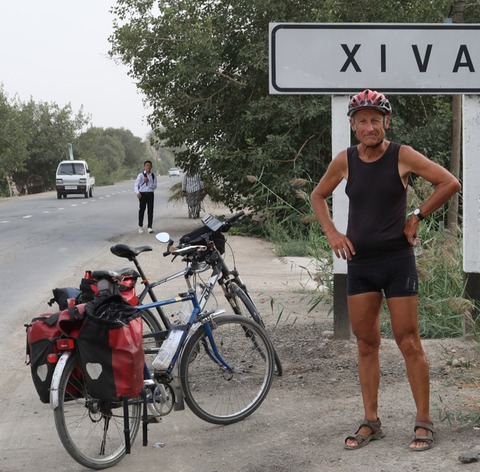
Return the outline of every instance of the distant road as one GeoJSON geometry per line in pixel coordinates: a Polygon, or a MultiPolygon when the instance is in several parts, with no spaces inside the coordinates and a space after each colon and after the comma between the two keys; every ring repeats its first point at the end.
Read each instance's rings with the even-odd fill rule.
{"type": "MultiPolygon", "coordinates": [[[[92,199],[81,196],[69,196],[65,199],[57,199],[56,192],[51,192],[14,198],[0,199],[0,304],[2,308],[0,315],[3,327],[0,331],[0,343],[9,331],[6,327],[24,317],[31,318],[30,314],[39,301],[44,301],[50,297],[52,288],[79,284],[86,262],[97,254],[108,255],[111,244],[123,234],[130,234],[137,231],[138,202],[134,194],[132,181],[104,187],[95,187],[92,199]]],[[[161,176],[155,199],[155,212],[154,229],[160,230],[159,226],[179,214],[179,206],[167,202],[170,193],[169,188],[180,179],[161,176]]],[[[112,268],[119,268],[123,263],[112,255],[115,260],[112,268]]],[[[186,209],[181,218],[188,221],[186,209]]],[[[43,310],[48,311],[49,307],[44,305],[43,310]]]]}

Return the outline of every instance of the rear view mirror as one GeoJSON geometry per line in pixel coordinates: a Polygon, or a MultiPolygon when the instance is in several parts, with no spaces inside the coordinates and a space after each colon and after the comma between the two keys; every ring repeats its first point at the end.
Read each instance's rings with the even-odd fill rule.
{"type": "Polygon", "coordinates": [[[165,243],[169,242],[170,238],[170,237],[169,233],[165,232],[161,232],[157,234],[156,235],[156,239],[161,242],[164,243],[165,243]]]}

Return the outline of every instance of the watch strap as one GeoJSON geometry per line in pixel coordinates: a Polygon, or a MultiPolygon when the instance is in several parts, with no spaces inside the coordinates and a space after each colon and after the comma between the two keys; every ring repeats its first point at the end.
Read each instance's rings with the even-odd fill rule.
{"type": "Polygon", "coordinates": [[[420,221],[424,220],[425,217],[424,217],[419,208],[416,208],[413,213],[417,218],[419,218],[420,221]]]}

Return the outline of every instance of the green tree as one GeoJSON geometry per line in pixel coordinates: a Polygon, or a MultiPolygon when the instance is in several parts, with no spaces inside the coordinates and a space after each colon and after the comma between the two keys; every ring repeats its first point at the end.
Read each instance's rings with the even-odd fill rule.
{"type": "Polygon", "coordinates": [[[137,170],[140,164],[148,158],[146,145],[142,140],[142,139],[136,136],[129,130],[122,128],[107,128],[105,131],[105,135],[120,141],[124,149],[125,157],[122,164],[125,168],[137,170]]]}
{"type": "Polygon", "coordinates": [[[60,108],[56,103],[38,102],[32,99],[21,105],[20,118],[26,133],[28,158],[23,169],[15,173],[14,180],[25,186],[30,176],[37,175],[43,179],[44,190],[53,189],[55,184],[55,170],[59,162],[64,159],[68,159],[68,145],[86,124],[87,120],[82,109],[75,115],[70,104],[60,108]]]}
{"type": "Polygon", "coordinates": [[[125,160],[125,149],[121,141],[116,137],[107,134],[103,128],[91,127],[77,138],[74,143],[74,150],[75,158],[82,159],[87,161],[91,170],[91,174],[95,176],[96,181],[96,185],[106,185],[113,184],[122,172],[122,167],[125,160]]]}
{"type": "MultiPolygon", "coordinates": [[[[302,2],[295,0],[244,0],[240,1],[200,0],[118,0],[113,12],[115,16],[111,53],[128,66],[130,73],[152,106],[149,122],[159,139],[169,147],[183,149],[177,155],[177,163],[184,168],[191,161],[202,167],[206,178],[214,181],[220,189],[220,198],[231,207],[248,206],[259,209],[276,203],[275,194],[287,202],[290,210],[307,204],[290,185],[291,178],[301,177],[316,182],[331,160],[330,127],[330,96],[275,96],[268,93],[268,22],[443,22],[453,4],[453,0],[360,0],[354,4],[345,0],[309,0],[302,2]],[[252,186],[245,178],[249,174],[261,179],[273,190],[269,196],[261,192],[252,196],[252,186]]],[[[443,97],[401,97],[392,97],[395,109],[393,136],[423,149],[430,158],[449,162],[444,150],[449,148],[450,132],[436,142],[432,137],[449,129],[451,117],[450,101],[443,97]]]]}
{"type": "Polygon", "coordinates": [[[12,196],[17,194],[20,190],[16,185],[13,177],[16,172],[20,172],[25,168],[28,157],[27,150],[27,134],[22,122],[21,117],[20,105],[16,102],[10,103],[8,97],[1,86],[0,89],[0,122],[3,124],[0,127],[0,193],[12,196]]]}

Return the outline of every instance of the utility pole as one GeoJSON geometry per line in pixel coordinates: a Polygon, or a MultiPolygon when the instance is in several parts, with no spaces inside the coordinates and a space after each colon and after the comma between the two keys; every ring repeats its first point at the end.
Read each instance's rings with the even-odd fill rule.
{"type": "MultiPolygon", "coordinates": [[[[450,166],[450,171],[455,177],[459,178],[460,174],[462,137],[462,95],[456,93],[452,98],[452,134],[450,166]]],[[[447,209],[447,228],[456,234],[458,228],[459,198],[457,192],[449,201],[447,209]]],[[[451,12],[452,18],[454,23],[464,23],[465,0],[457,0],[452,7],[451,12]]]]}

